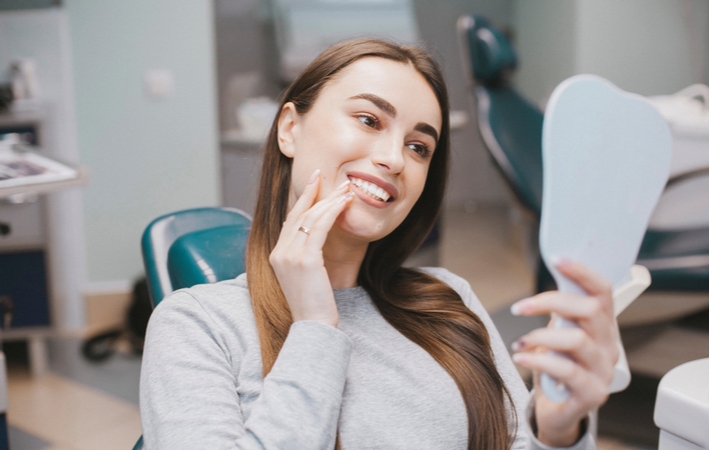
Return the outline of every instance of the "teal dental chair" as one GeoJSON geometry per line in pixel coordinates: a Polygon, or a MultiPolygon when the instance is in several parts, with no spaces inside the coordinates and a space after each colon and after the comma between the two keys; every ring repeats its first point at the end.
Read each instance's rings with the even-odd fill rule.
{"type": "Polygon", "coordinates": [[[212,283],[235,277],[245,271],[244,256],[246,241],[251,225],[251,216],[235,208],[215,207],[184,210],[159,217],[149,224],[143,234],[141,243],[144,263],[151,300],[154,307],[170,293],[178,289],[204,283],[212,283]]]}
{"type": "MultiPolygon", "coordinates": [[[[141,239],[143,258],[151,301],[154,307],[171,292],[199,284],[211,283],[234,278],[245,271],[244,258],[248,234],[251,226],[251,216],[237,209],[222,207],[207,207],[180,211],[162,216],[152,221],[145,230],[141,239]]],[[[139,450],[143,448],[142,436],[135,445],[133,450],[139,450]]]]}
{"type": "MultiPolygon", "coordinates": [[[[486,148],[507,184],[523,209],[528,211],[538,226],[542,207],[542,136],[543,114],[538,108],[522,96],[508,81],[508,75],[517,67],[517,57],[508,39],[485,18],[477,15],[461,16],[457,25],[465,70],[468,75],[477,109],[478,125],[486,148]]],[[[637,262],[650,270],[652,281],[649,290],[668,291],[708,291],[708,227],[665,230],[648,229],[641,247],[637,262]]],[[[553,281],[538,255],[536,271],[537,281],[536,291],[540,292],[548,288],[553,281]]],[[[667,187],[697,174],[681,174],[669,179],[667,187]]],[[[537,228],[533,232],[532,242],[537,242],[537,228]]]]}

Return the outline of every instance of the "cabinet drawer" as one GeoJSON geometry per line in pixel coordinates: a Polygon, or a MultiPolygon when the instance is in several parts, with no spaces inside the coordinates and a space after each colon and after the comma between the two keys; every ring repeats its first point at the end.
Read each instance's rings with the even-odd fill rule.
{"type": "Polygon", "coordinates": [[[0,295],[9,295],[15,306],[15,311],[11,324],[12,328],[31,326],[46,326],[50,325],[49,304],[45,255],[43,251],[22,251],[24,252],[0,253],[0,295]]]}
{"type": "Polygon", "coordinates": [[[0,222],[10,225],[10,234],[4,236],[0,236],[0,250],[9,248],[26,247],[40,248],[43,247],[46,241],[44,226],[44,218],[43,199],[33,203],[9,204],[0,204],[0,222]]]}

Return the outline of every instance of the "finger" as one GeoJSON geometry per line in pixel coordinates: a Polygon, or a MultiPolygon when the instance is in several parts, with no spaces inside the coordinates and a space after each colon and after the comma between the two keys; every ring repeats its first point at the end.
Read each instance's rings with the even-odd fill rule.
{"type": "Polygon", "coordinates": [[[572,396],[576,397],[585,403],[591,403],[597,406],[603,403],[608,396],[608,389],[611,379],[607,381],[600,378],[573,361],[561,356],[548,352],[526,352],[513,355],[513,359],[517,364],[540,373],[546,373],[568,388],[572,396]]]}
{"type": "Polygon", "coordinates": [[[310,224],[309,229],[309,236],[308,243],[312,245],[322,247],[329,232],[338,216],[350,202],[350,199],[355,195],[351,192],[342,193],[337,197],[325,199],[320,202],[303,215],[303,224],[310,224]]]}
{"type": "Polygon", "coordinates": [[[290,222],[301,215],[311,207],[314,203],[318,193],[320,185],[320,170],[316,169],[313,174],[312,174],[301,195],[287,215],[286,222],[290,222]]]}
{"type": "Polygon", "coordinates": [[[301,214],[301,216],[294,220],[292,225],[296,228],[303,226],[309,229],[314,229],[321,216],[335,205],[336,205],[342,195],[348,192],[350,181],[348,179],[327,196],[323,199],[317,202],[307,210],[301,214]]]}
{"type": "MultiPolygon", "coordinates": [[[[618,328],[615,323],[612,312],[604,308],[596,297],[582,297],[572,294],[550,291],[520,301],[510,307],[513,314],[529,316],[528,315],[550,314],[554,317],[562,317],[574,321],[577,325],[594,339],[612,355],[616,352],[616,341],[618,337],[618,328]]],[[[554,319],[550,323],[555,324],[554,319]]]]}
{"type": "Polygon", "coordinates": [[[512,314],[527,316],[556,313],[561,316],[575,320],[591,319],[596,317],[605,316],[612,317],[613,313],[607,311],[597,297],[587,297],[556,291],[548,291],[522,300],[512,305],[511,310],[512,314]]]}
{"type": "Polygon", "coordinates": [[[337,201],[338,197],[348,190],[349,182],[351,181],[347,180],[332,191],[328,196],[312,205],[297,216],[294,214],[290,215],[290,219],[285,222],[282,231],[282,235],[294,237],[301,235],[301,237],[305,234],[309,235],[319,217],[330,207],[337,201]],[[308,233],[303,233],[300,227],[305,227],[308,233]]]}
{"type": "Polygon", "coordinates": [[[610,380],[613,375],[614,355],[609,353],[605,348],[597,345],[591,337],[580,328],[568,328],[556,329],[542,328],[533,331],[521,337],[512,344],[513,350],[517,352],[527,352],[542,348],[551,350],[569,355],[574,360],[588,370],[595,373],[601,378],[610,380]]]}
{"type": "MultiPolygon", "coordinates": [[[[338,216],[352,201],[354,193],[350,192],[338,198],[324,216],[325,218],[314,225],[312,229],[301,230],[301,226],[293,232],[297,236],[287,237],[282,234],[270,256],[271,265],[291,265],[295,264],[302,267],[312,265],[318,260],[322,266],[322,249],[328,234],[338,216]]],[[[321,206],[331,204],[331,199],[319,202],[321,206]]]]}
{"type": "Polygon", "coordinates": [[[314,227],[314,232],[310,235],[309,244],[322,248],[328,235],[339,215],[351,204],[355,195],[353,192],[349,192],[342,195],[336,199],[335,204],[331,205],[319,218],[314,227]]]}
{"type": "Polygon", "coordinates": [[[571,260],[562,259],[555,267],[567,278],[574,282],[591,295],[611,298],[612,288],[611,282],[604,277],[585,265],[571,260]]]}

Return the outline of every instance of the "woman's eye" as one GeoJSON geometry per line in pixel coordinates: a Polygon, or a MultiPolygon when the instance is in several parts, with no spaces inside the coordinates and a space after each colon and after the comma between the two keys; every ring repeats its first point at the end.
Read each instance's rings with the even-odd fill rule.
{"type": "Polygon", "coordinates": [[[368,115],[361,115],[357,117],[361,122],[367,126],[372,128],[376,128],[378,126],[379,122],[375,117],[368,115]]]}
{"type": "Polygon", "coordinates": [[[408,147],[414,151],[414,152],[423,157],[427,157],[430,156],[431,152],[428,146],[423,144],[418,144],[412,143],[414,144],[408,144],[407,147],[408,147]]]}

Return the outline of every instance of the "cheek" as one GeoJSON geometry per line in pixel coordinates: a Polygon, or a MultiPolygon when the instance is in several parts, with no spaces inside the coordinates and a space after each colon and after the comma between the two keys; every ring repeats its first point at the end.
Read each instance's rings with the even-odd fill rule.
{"type": "Polygon", "coordinates": [[[342,125],[333,128],[329,130],[329,135],[323,153],[324,158],[334,163],[340,163],[359,153],[368,146],[368,137],[349,126],[342,125]]]}
{"type": "Polygon", "coordinates": [[[424,189],[427,180],[428,170],[428,164],[427,166],[418,170],[416,174],[412,177],[411,182],[410,192],[412,193],[412,206],[418,200],[422,193],[424,189]]]}
{"type": "Polygon", "coordinates": [[[357,160],[366,156],[373,144],[372,139],[347,127],[341,127],[340,129],[334,128],[329,131],[328,136],[312,142],[310,152],[310,158],[321,171],[321,182],[334,183],[338,184],[344,180],[335,178],[342,177],[341,168],[348,163],[357,160]]]}
{"type": "Polygon", "coordinates": [[[296,197],[300,197],[311,175],[316,168],[308,164],[308,158],[304,157],[293,158],[291,172],[291,191],[296,197]]]}

